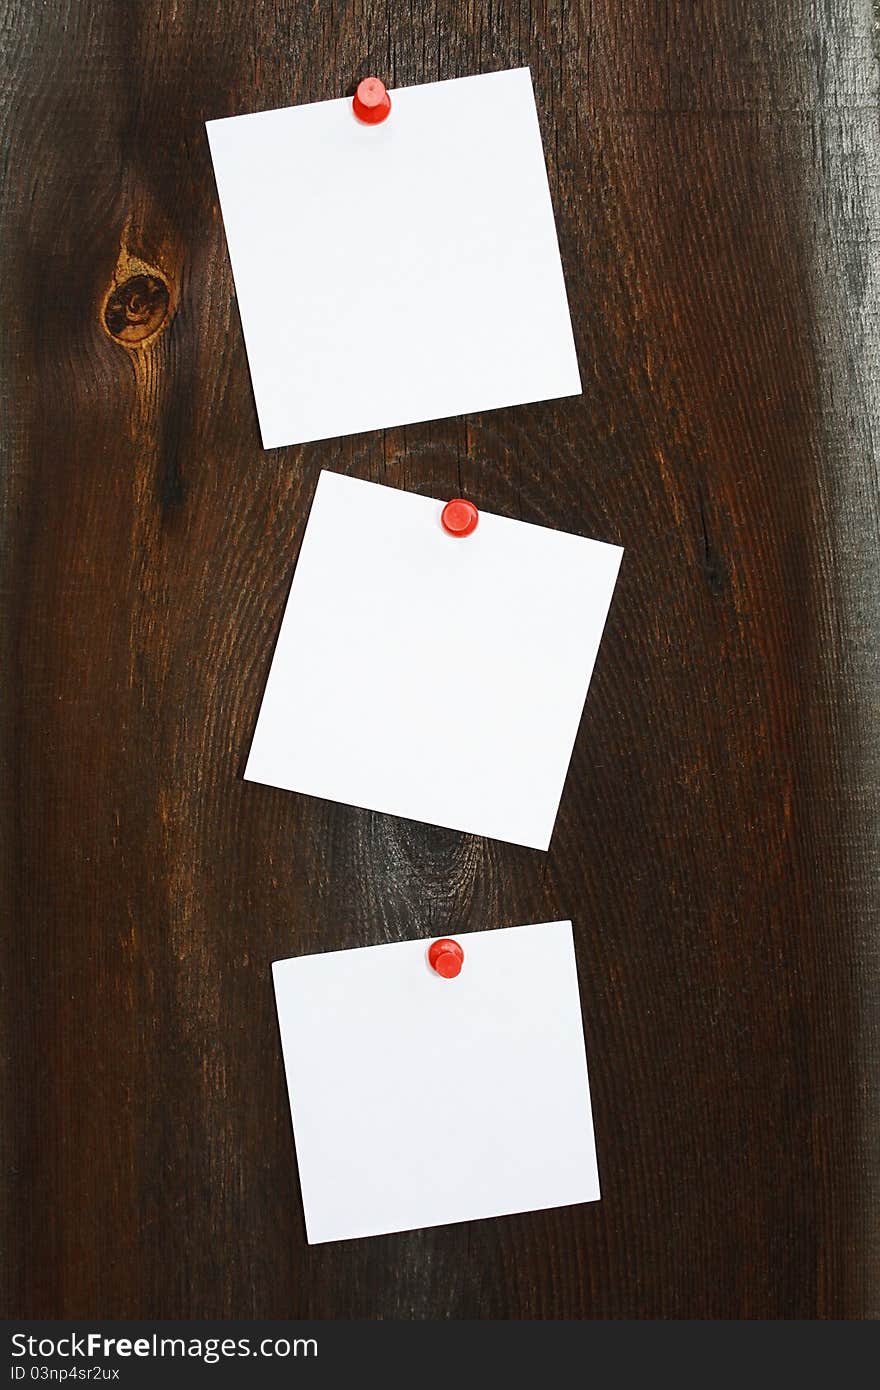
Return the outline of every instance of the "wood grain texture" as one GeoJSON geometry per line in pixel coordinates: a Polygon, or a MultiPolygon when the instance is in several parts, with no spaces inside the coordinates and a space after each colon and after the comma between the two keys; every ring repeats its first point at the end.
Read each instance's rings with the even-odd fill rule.
{"type": "Polygon", "coordinates": [[[880,135],[869,0],[664,0],[489,4],[155,0],[5,0],[2,22],[4,433],[3,997],[5,1314],[53,1317],[875,1317],[880,1315],[880,959],[880,741],[877,722],[880,135]],[[338,95],[371,69],[399,86],[528,63],[534,77],[584,384],[582,397],[263,453],[203,125],[205,118],[338,95]],[[627,552],[549,855],[244,784],[241,774],[312,491],[323,466],[622,543],[627,552]],[[604,1199],[601,1204],[309,1249],[305,1241],[268,964],[286,954],[568,916],[575,925],[604,1199]]]}

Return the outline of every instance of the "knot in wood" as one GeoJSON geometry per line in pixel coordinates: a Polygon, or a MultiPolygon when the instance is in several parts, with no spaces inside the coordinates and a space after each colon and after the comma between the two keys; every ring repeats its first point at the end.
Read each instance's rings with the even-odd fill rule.
{"type": "Polygon", "coordinates": [[[155,273],[138,273],[131,276],[114,288],[107,298],[104,309],[104,323],[107,331],[114,340],[126,346],[141,346],[160,332],[169,318],[171,297],[168,285],[162,277],[155,273]]]}

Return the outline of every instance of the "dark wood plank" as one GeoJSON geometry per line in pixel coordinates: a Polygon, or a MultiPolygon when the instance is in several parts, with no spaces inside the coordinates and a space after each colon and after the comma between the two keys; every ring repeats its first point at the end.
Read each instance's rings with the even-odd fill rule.
{"type": "Polygon", "coordinates": [[[880,1314],[877,927],[880,915],[877,721],[878,121],[869,0],[659,3],[277,5],[272,2],[6,0],[2,28],[5,506],[2,591],[5,609],[3,1037],[6,1312],[20,1316],[861,1317],[880,1314]],[[369,69],[400,85],[529,62],[534,72],[584,382],[582,398],[262,453],[202,122],[223,114],[340,94],[369,69]],[[492,509],[624,543],[627,553],[550,854],[543,855],[243,784],[241,772],[313,485],[323,465],[441,496],[462,491],[492,509]],[[312,1249],[305,1244],[268,965],[284,954],[571,915],[575,922],[604,1196],[602,1204],[312,1249]]]}

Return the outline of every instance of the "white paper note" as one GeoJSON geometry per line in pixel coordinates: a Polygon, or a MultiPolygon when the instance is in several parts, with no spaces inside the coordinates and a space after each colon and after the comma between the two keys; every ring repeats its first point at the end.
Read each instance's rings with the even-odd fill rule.
{"type": "Polygon", "coordinates": [[[354,116],[350,97],[210,122],[207,128],[265,448],[575,394],[581,389],[530,74],[526,68],[393,90],[391,115],[380,125],[364,125],[354,116]]]}
{"type": "Polygon", "coordinates": [[[619,547],[484,512],[473,535],[452,538],[441,527],[442,502],[325,471],[319,479],[245,771],[246,779],[386,813],[547,850],[622,553],[619,547]]]}
{"type": "Polygon", "coordinates": [[[312,1244],[598,1200],[600,1195],[571,923],[557,922],[454,935],[465,951],[462,972],[450,981],[434,973],[427,962],[428,941],[422,940],[294,958],[275,963],[273,973],[308,1239],[312,1244]]]}

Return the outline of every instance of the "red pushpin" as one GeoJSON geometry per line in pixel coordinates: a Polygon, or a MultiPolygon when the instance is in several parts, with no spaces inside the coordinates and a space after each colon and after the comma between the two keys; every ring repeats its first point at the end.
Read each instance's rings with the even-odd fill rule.
{"type": "Polygon", "coordinates": [[[444,506],[441,516],[441,524],[448,534],[458,537],[466,537],[474,532],[478,524],[478,510],[474,504],[464,499],[452,499],[444,506]]]}
{"type": "Polygon", "coordinates": [[[445,938],[433,942],[428,951],[428,962],[435,972],[444,978],[450,979],[456,977],[461,971],[464,956],[463,949],[456,941],[445,938]]]}
{"type": "Polygon", "coordinates": [[[358,84],[353,101],[353,110],[356,117],[364,123],[377,124],[385,120],[391,111],[391,100],[383,82],[375,77],[366,77],[358,84]]]}

